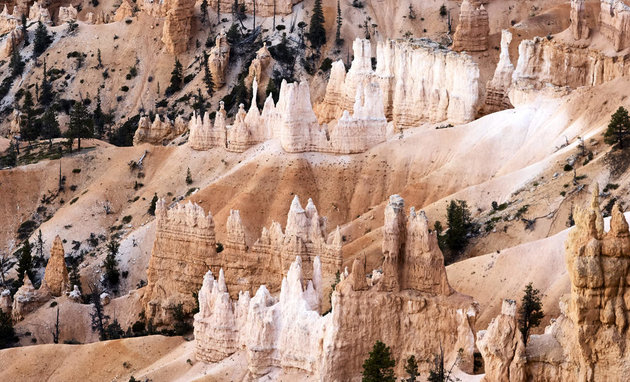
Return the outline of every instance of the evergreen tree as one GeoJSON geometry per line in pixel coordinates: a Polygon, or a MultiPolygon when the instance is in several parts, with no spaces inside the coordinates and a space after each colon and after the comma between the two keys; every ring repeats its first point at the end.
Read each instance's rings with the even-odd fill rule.
{"type": "Polygon", "coordinates": [[[309,29],[308,38],[311,43],[312,47],[318,50],[322,46],[326,43],[326,31],[324,27],[324,23],[325,21],[322,6],[321,0],[315,0],[311,17],[309,29]]]}
{"type": "Polygon", "coordinates": [[[78,142],[78,149],[80,152],[81,146],[81,138],[91,138],[93,135],[93,122],[91,116],[83,102],[78,101],[75,102],[70,116],[70,120],[66,134],[68,138],[72,141],[77,138],[78,142]]]}
{"type": "Polygon", "coordinates": [[[21,18],[22,29],[24,41],[24,46],[28,46],[30,43],[28,36],[27,23],[27,18],[25,13],[22,13],[21,18]]]}
{"type": "Polygon", "coordinates": [[[108,325],[105,331],[105,338],[108,340],[120,339],[124,336],[124,332],[116,318],[115,317],[111,324],[108,325]]]}
{"type": "Polygon", "coordinates": [[[99,340],[106,340],[106,328],[109,316],[105,314],[103,306],[101,302],[100,297],[101,291],[97,288],[93,288],[90,294],[90,299],[93,305],[93,310],[90,314],[91,320],[91,326],[93,331],[97,331],[99,334],[99,340]]]}
{"type": "Polygon", "coordinates": [[[194,110],[196,110],[199,116],[203,118],[204,115],[206,111],[205,106],[205,100],[199,87],[197,93],[195,97],[195,101],[192,106],[194,110]]]}
{"type": "Polygon", "coordinates": [[[342,24],[343,22],[341,13],[340,0],[337,0],[337,15],[336,22],[337,26],[336,31],[336,45],[340,45],[344,42],[341,38],[341,30],[342,24]]]}
{"type": "Polygon", "coordinates": [[[20,54],[19,51],[16,46],[13,46],[10,60],[9,65],[10,70],[11,68],[11,77],[15,78],[16,77],[22,74],[25,66],[24,62],[23,62],[20,54]]]}
{"type": "Polygon", "coordinates": [[[416,359],[414,355],[413,355],[408,358],[406,363],[405,366],[405,371],[409,376],[410,377],[404,380],[406,382],[415,382],[417,377],[419,376],[418,367],[416,359]]]}
{"type": "Polygon", "coordinates": [[[208,6],[208,2],[207,0],[203,0],[200,6],[201,16],[201,22],[205,24],[207,19],[208,14],[207,13],[208,6]]]}
{"type": "Polygon", "coordinates": [[[187,185],[189,185],[193,183],[193,181],[190,170],[188,167],[187,172],[186,178],[185,180],[187,185]]]}
{"type": "Polygon", "coordinates": [[[41,21],[38,21],[37,27],[35,31],[33,53],[35,57],[41,55],[48,47],[52,42],[52,37],[50,36],[46,27],[41,21]]]}
{"type": "Polygon", "coordinates": [[[30,91],[26,90],[24,95],[24,99],[22,107],[22,114],[20,122],[20,135],[22,140],[31,141],[35,140],[39,136],[39,132],[37,130],[37,125],[35,122],[35,113],[33,109],[34,104],[32,96],[30,91]]]}
{"type": "Polygon", "coordinates": [[[447,218],[448,230],[446,234],[445,243],[450,250],[456,253],[464,249],[468,243],[468,235],[472,226],[470,218],[470,213],[466,201],[459,200],[457,201],[451,201],[447,208],[447,218]]]}
{"type": "Polygon", "coordinates": [[[369,357],[363,362],[362,382],[395,382],[394,371],[395,361],[392,357],[390,348],[380,341],[376,341],[371,352],[369,353],[369,357]]]}
{"type": "Polygon", "coordinates": [[[16,147],[13,141],[10,141],[9,146],[7,150],[6,155],[2,157],[0,157],[0,168],[3,167],[13,167],[17,165],[17,156],[16,147]]]}
{"type": "Polygon", "coordinates": [[[170,85],[168,89],[167,88],[167,93],[172,94],[180,90],[181,90],[183,81],[183,66],[176,57],[173,71],[171,73],[170,85]]]}
{"type": "Polygon", "coordinates": [[[73,290],[75,285],[76,285],[81,293],[82,293],[82,287],[81,282],[80,275],[77,262],[74,262],[70,267],[69,277],[69,281],[71,289],[72,290],[73,290]]]}
{"type": "Polygon", "coordinates": [[[35,258],[36,256],[38,262],[43,260],[43,251],[44,241],[42,235],[41,228],[39,231],[38,229],[38,234],[35,245],[35,258]]]}
{"type": "Polygon", "coordinates": [[[18,287],[23,285],[24,276],[27,275],[32,282],[33,280],[33,265],[32,250],[30,242],[26,239],[19,251],[19,255],[17,273],[17,285],[18,287]]]}
{"type": "Polygon", "coordinates": [[[18,341],[15,330],[14,329],[12,320],[10,315],[2,310],[0,310],[0,349],[8,348],[18,341]]]}
{"type": "Polygon", "coordinates": [[[148,214],[152,216],[155,216],[156,205],[158,201],[158,198],[156,193],[154,193],[154,196],[151,201],[150,206],[148,210],[148,214]]]}
{"type": "Polygon", "coordinates": [[[211,71],[210,71],[208,63],[209,56],[204,50],[204,82],[206,86],[208,96],[212,97],[214,93],[214,89],[215,85],[213,81],[213,79],[211,71]]]}
{"type": "Polygon", "coordinates": [[[41,138],[49,140],[49,144],[52,145],[52,139],[57,138],[61,136],[61,132],[59,127],[59,123],[57,119],[57,115],[55,110],[53,107],[49,107],[44,113],[41,119],[41,138]]]}
{"type": "Polygon", "coordinates": [[[41,88],[41,93],[39,99],[40,104],[45,105],[49,105],[52,101],[54,96],[52,88],[52,85],[48,79],[47,72],[47,68],[46,61],[44,58],[43,67],[43,76],[41,88]]]}
{"type": "Polygon", "coordinates": [[[105,116],[102,110],[101,104],[100,91],[100,87],[97,92],[96,104],[95,109],[93,113],[93,119],[95,134],[96,138],[102,138],[104,134],[105,116]]]}
{"type": "Polygon", "coordinates": [[[96,68],[100,68],[99,69],[103,67],[101,53],[100,47],[97,51],[97,64],[96,68]]]}
{"type": "Polygon", "coordinates": [[[523,340],[526,346],[531,329],[539,326],[544,315],[542,308],[541,296],[539,290],[533,288],[533,284],[530,282],[525,288],[524,293],[519,310],[518,315],[519,328],[523,337],[523,340]]]}
{"type": "Polygon", "coordinates": [[[630,133],[630,118],[627,110],[623,107],[619,107],[615,113],[611,117],[611,119],[607,129],[604,135],[604,139],[605,143],[612,145],[617,144],[620,149],[623,149],[625,139],[630,133]]]}
{"type": "Polygon", "coordinates": [[[110,287],[114,287],[118,285],[120,278],[120,273],[117,267],[118,263],[117,257],[120,244],[115,240],[111,239],[107,246],[108,252],[105,259],[103,263],[103,267],[105,268],[105,280],[110,287]]]}

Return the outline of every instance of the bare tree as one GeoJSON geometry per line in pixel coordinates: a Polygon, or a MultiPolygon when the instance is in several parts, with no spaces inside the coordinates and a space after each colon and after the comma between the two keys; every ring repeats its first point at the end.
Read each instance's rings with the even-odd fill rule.
{"type": "Polygon", "coordinates": [[[59,324],[59,306],[57,306],[56,315],[56,320],[53,329],[51,329],[51,333],[53,337],[53,343],[58,344],[59,342],[60,327],[59,324]]]}

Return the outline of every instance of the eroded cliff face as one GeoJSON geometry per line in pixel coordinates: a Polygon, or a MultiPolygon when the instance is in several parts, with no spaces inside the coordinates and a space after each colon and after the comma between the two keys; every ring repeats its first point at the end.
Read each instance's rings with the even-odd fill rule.
{"type": "Polygon", "coordinates": [[[149,143],[157,145],[161,145],[171,140],[184,133],[188,126],[182,117],[179,115],[173,123],[166,116],[162,121],[162,117],[156,115],[153,122],[151,122],[148,116],[141,117],[138,123],[138,127],[134,135],[133,144],[138,145],[144,143],[149,143]]]}
{"type": "Polygon", "coordinates": [[[223,31],[217,35],[215,42],[215,46],[211,49],[208,60],[208,64],[216,89],[220,88],[225,85],[225,76],[229,62],[230,50],[230,46],[228,42],[226,33],[223,31]]]}
{"type": "Polygon", "coordinates": [[[509,47],[512,40],[512,33],[507,30],[503,30],[502,32],[500,56],[499,61],[495,70],[492,80],[488,82],[486,88],[485,112],[493,112],[506,109],[513,107],[508,96],[508,91],[512,83],[512,77],[515,69],[510,59],[509,52],[509,47]]]}
{"type": "Polygon", "coordinates": [[[200,206],[189,202],[185,205],[176,204],[173,208],[168,209],[163,199],[156,204],[156,235],[147,272],[147,284],[143,299],[143,303],[147,319],[152,319],[155,325],[168,324],[172,321],[172,311],[179,303],[183,304],[184,311],[191,311],[195,306],[195,300],[192,293],[198,291],[201,285],[203,277],[213,264],[219,265],[216,253],[214,225],[211,213],[206,214],[200,206]]]}
{"type": "Polygon", "coordinates": [[[464,0],[461,5],[459,19],[459,23],[453,37],[453,44],[452,49],[455,51],[484,51],[488,49],[488,39],[490,30],[488,13],[484,6],[480,0],[464,0]]]}
{"type": "Polygon", "coordinates": [[[13,297],[12,308],[12,319],[16,322],[24,319],[25,315],[33,311],[51,299],[51,294],[45,280],[42,283],[38,289],[35,289],[27,274],[24,274],[23,285],[18,290],[13,297]]]}
{"type": "Polygon", "coordinates": [[[627,304],[629,300],[627,280],[630,263],[630,235],[627,222],[618,205],[613,208],[610,224],[610,230],[606,233],[598,201],[599,190],[594,186],[592,203],[589,208],[575,207],[573,214],[575,226],[570,232],[565,245],[567,268],[571,284],[571,293],[560,300],[561,315],[553,320],[542,335],[532,335],[527,343],[525,371],[528,379],[523,379],[521,370],[523,365],[520,333],[513,330],[514,319],[504,312],[492,322],[486,333],[480,333],[477,343],[484,359],[488,380],[504,380],[509,371],[509,380],[561,381],[576,381],[625,380],[630,362],[628,332],[628,313],[627,304]]]}
{"type": "Polygon", "coordinates": [[[571,26],[570,26],[573,37],[576,40],[580,40],[589,38],[590,34],[590,27],[588,24],[586,12],[585,0],[571,0],[571,9],[570,18],[571,26]]]}
{"type": "Polygon", "coordinates": [[[192,20],[194,15],[195,0],[170,0],[170,6],[166,13],[166,19],[164,23],[162,40],[170,53],[175,54],[182,53],[186,51],[189,39],[191,35],[192,20]]]}
{"type": "MultiPolygon", "coordinates": [[[[384,274],[380,280],[367,280],[363,262],[355,260],[350,275],[346,270],[332,295],[332,311],[322,317],[322,297],[327,295],[324,289],[325,260],[314,257],[310,275],[303,265],[303,257],[297,256],[282,280],[279,299],[273,298],[266,286],[260,286],[253,298],[248,291],[239,293],[238,300],[231,299],[225,274],[221,271],[217,282],[211,274],[206,275],[199,297],[200,312],[195,317],[196,358],[205,362],[216,362],[243,348],[247,354],[249,378],[259,378],[277,369],[301,371],[325,381],[344,381],[356,379],[360,373],[362,364],[377,339],[391,346],[393,356],[397,361],[396,375],[403,375],[404,359],[414,354],[419,361],[421,370],[427,372],[442,345],[450,362],[456,360],[458,348],[462,350],[459,368],[472,372],[474,347],[474,326],[477,309],[471,298],[450,289],[434,232],[429,234],[427,220],[423,213],[416,214],[412,209],[407,220],[404,211],[404,203],[400,197],[393,196],[386,211],[386,226],[397,227],[384,241],[384,250],[399,243],[398,266],[383,266],[384,274]],[[399,288],[392,289],[387,280],[398,280],[399,288]]],[[[296,237],[307,237],[320,229],[315,224],[296,223],[308,220],[309,206],[303,211],[296,206],[289,215],[287,232],[296,237]]],[[[242,230],[233,228],[230,222],[230,230],[236,234],[235,243],[240,240],[242,230]]],[[[391,263],[392,256],[386,256],[386,262],[391,263]]]]}
{"type": "Polygon", "coordinates": [[[623,0],[601,0],[600,4],[601,8],[600,15],[600,31],[613,45],[616,51],[620,51],[630,46],[630,5],[626,4],[623,0]]]}
{"type": "Polygon", "coordinates": [[[442,47],[438,44],[426,39],[406,40],[388,40],[377,45],[376,70],[372,70],[371,61],[371,49],[369,40],[356,39],[353,45],[354,57],[352,65],[347,74],[341,61],[333,65],[324,100],[316,108],[320,123],[325,123],[341,116],[344,110],[351,110],[358,86],[373,83],[379,84],[387,119],[391,119],[397,129],[415,127],[425,122],[435,122],[448,121],[452,123],[464,123],[473,120],[477,111],[479,96],[478,82],[479,72],[477,65],[468,55],[453,52],[442,47]]]}
{"type": "MultiPolygon", "coordinates": [[[[244,5],[246,14],[253,14],[254,8],[254,1],[256,8],[256,15],[262,17],[268,17],[282,15],[287,15],[291,14],[293,5],[300,3],[303,0],[244,0],[238,3],[244,5]]],[[[221,15],[230,14],[234,3],[232,0],[209,0],[208,5],[216,11],[220,10],[221,15]]]]}
{"type": "Polygon", "coordinates": [[[50,291],[53,296],[61,296],[64,292],[69,291],[70,286],[69,283],[69,278],[64,256],[63,244],[60,237],[56,236],[51,249],[50,256],[45,271],[44,279],[50,291]]]}

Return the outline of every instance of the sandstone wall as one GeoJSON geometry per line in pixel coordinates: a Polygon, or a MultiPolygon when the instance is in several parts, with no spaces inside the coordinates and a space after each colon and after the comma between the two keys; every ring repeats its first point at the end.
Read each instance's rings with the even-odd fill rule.
{"type": "Polygon", "coordinates": [[[452,123],[464,123],[473,120],[477,111],[479,96],[478,82],[479,72],[477,65],[468,55],[453,52],[427,39],[405,40],[387,40],[377,45],[376,70],[372,70],[371,61],[371,48],[369,40],[356,39],[353,45],[354,59],[351,67],[347,74],[341,61],[333,65],[324,100],[315,108],[321,124],[342,116],[344,110],[350,111],[355,98],[357,86],[361,83],[365,84],[373,82],[379,84],[382,94],[386,117],[392,120],[397,129],[415,127],[425,122],[435,122],[448,121],[452,123]]]}
{"type": "MultiPolygon", "coordinates": [[[[254,1],[256,5],[256,13],[257,17],[270,17],[274,15],[274,7],[276,16],[288,15],[292,13],[292,9],[293,5],[301,2],[303,0],[245,0],[238,3],[240,4],[244,4],[246,14],[253,14],[254,1]]],[[[231,14],[232,8],[234,4],[234,0],[208,0],[209,7],[213,9],[216,13],[218,6],[222,15],[231,14]]]]}
{"type": "Polygon", "coordinates": [[[600,19],[600,32],[612,43],[615,50],[620,51],[630,46],[630,5],[626,4],[623,0],[601,0],[600,19]]]}
{"type": "MultiPolygon", "coordinates": [[[[377,339],[391,346],[393,356],[397,361],[396,374],[402,377],[405,358],[415,354],[422,371],[426,373],[442,345],[449,363],[455,360],[458,348],[462,350],[461,368],[471,372],[474,347],[474,325],[477,309],[471,298],[457,293],[450,288],[434,233],[429,233],[426,217],[411,210],[409,220],[405,217],[403,200],[394,195],[386,213],[386,226],[398,226],[403,229],[384,241],[384,250],[393,239],[404,249],[399,254],[400,269],[383,266],[385,274],[381,280],[368,287],[364,265],[356,259],[349,275],[346,270],[332,295],[332,312],[321,317],[322,298],[327,295],[321,285],[327,285],[322,275],[326,273],[326,261],[314,256],[310,276],[303,264],[304,256],[297,256],[282,278],[279,298],[275,299],[263,284],[252,298],[248,291],[239,293],[237,301],[230,298],[228,278],[220,270],[218,282],[210,273],[206,275],[199,296],[200,311],[194,321],[197,360],[216,363],[243,348],[247,355],[249,378],[259,378],[277,369],[307,373],[316,379],[328,381],[345,381],[357,379],[361,371],[361,365],[377,339]],[[379,286],[389,279],[400,280],[397,291],[379,286]]],[[[299,208],[294,204],[288,217],[287,232],[296,237],[319,236],[314,207],[299,208]],[[309,211],[312,215],[310,229],[307,224],[309,211]]],[[[240,242],[241,229],[229,228],[234,234],[233,242],[240,242]]],[[[269,242],[272,248],[275,234],[270,233],[269,242]]],[[[283,261],[296,253],[283,254],[283,261]]],[[[270,231],[279,231],[277,226],[270,231]]]]}
{"type": "Polygon", "coordinates": [[[216,89],[218,89],[225,85],[225,76],[229,62],[230,50],[230,46],[227,40],[227,36],[223,30],[222,33],[218,34],[216,38],[215,45],[211,50],[209,54],[208,63],[209,69],[212,75],[213,80],[216,89]]]}
{"type": "Polygon", "coordinates": [[[515,69],[510,59],[509,52],[509,47],[512,40],[512,33],[507,30],[502,30],[500,57],[492,79],[486,84],[485,112],[493,112],[506,109],[513,107],[508,96],[508,91],[512,83],[512,77],[515,69]]]}
{"type": "Polygon", "coordinates": [[[171,4],[166,13],[166,19],[164,23],[162,40],[170,53],[175,54],[184,53],[187,49],[188,41],[191,35],[192,20],[194,15],[195,0],[171,0],[171,4]]]}
{"type": "Polygon", "coordinates": [[[159,115],[156,115],[152,123],[147,115],[140,118],[136,132],[135,131],[133,142],[135,146],[144,143],[149,143],[157,145],[161,145],[171,140],[184,133],[188,126],[181,116],[177,117],[174,123],[169,120],[168,117],[164,117],[164,121],[159,115]]]}
{"type": "Polygon", "coordinates": [[[490,30],[488,13],[484,6],[480,0],[464,0],[461,5],[459,19],[459,23],[453,36],[453,44],[452,49],[455,51],[484,51],[488,49],[488,39],[490,30]]]}
{"type": "Polygon", "coordinates": [[[585,0],[571,0],[570,25],[571,31],[574,39],[577,40],[585,39],[589,38],[590,34],[590,28],[588,24],[586,12],[585,0]]]}

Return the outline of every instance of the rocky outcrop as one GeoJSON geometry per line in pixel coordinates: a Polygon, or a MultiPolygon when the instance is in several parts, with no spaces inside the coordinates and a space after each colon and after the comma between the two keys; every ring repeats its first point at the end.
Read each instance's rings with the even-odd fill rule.
{"type": "Polygon", "coordinates": [[[12,303],[11,293],[9,289],[3,289],[0,293],[0,310],[4,312],[6,314],[11,315],[13,301],[12,303]]]}
{"type": "Polygon", "coordinates": [[[46,24],[52,24],[51,16],[47,8],[45,8],[36,0],[30,8],[29,11],[28,19],[32,21],[40,21],[46,24]]]}
{"type": "Polygon", "coordinates": [[[571,32],[575,40],[580,40],[589,38],[590,34],[590,29],[587,20],[585,0],[571,0],[570,25],[571,32]]]}
{"type": "Polygon", "coordinates": [[[262,48],[258,50],[255,57],[249,67],[248,75],[245,80],[245,85],[248,87],[252,86],[255,78],[258,85],[258,89],[257,98],[264,99],[268,85],[272,75],[272,72],[275,61],[272,57],[267,47],[266,43],[264,43],[262,48]]]}
{"type": "Polygon", "coordinates": [[[225,147],[228,151],[242,152],[255,145],[270,139],[278,139],[284,151],[295,153],[314,151],[347,154],[364,152],[371,147],[384,141],[387,122],[383,110],[382,95],[377,84],[371,83],[357,87],[353,114],[344,111],[341,119],[328,125],[319,125],[311,104],[309,87],[307,82],[289,84],[282,81],[278,103],[275,105],[271,95],[266,99],[262,113],[258,109],[256,99],[258,85],[255,77],[252,84],[253,92],[253,100],[247,113],[241,104],[232,125],[225,126],[225,112],[219,109],[213,126],[210,121],[196,116],[190,121],[191,136],[189,141],[193,149],[206,150],[212,147],[225,147]]]}
{"type": "Polygon", "coordinates": [[[100,24],[109,23],[111,19],[111,17],[109,13],[105,13],[104,11],[96,11],[96,13],[92,12],[90,12],[86,13],[86,17],[85,22],[88,24],[100,24]]]}
{"type": "Polygon", "coordinates": [[[203,276],[213,264],[219,264],[216,254],[214,224],[211,213],[206,214],[200,206],[189,202],[185,205],[178,204],[169,210],[163,198],[156,204],[156,235],[147,272],[147,285],[143,299],[143,303],[147,319],[152,319],[155,325],[168,324],[172,322],[172,310],[179,304],[183,304],[184,311],[190,312],[195,306],[195,301],[192,294],[198,291],[201,285],[203,276]]]}
{"type": "Polygon", "coordinates": [[[377,62],[376,71],[372,70],[371,61],[371,49],[369,40],[356,39],[353,45],[354,59],[349,72],[345,73],[343,62],[339,61],[333,65],[324,100],[316,107],[319,123],[326,123],[341,117],[345,109],[351,112],[359,84],[377,83],[381,90],[386,119],[392,120],[397,129],[415,127],[425,122],[435,122],[448,121],[452,123],[464,123],[473,120],[477,111],[479,96],[478,82],[479,78],[479,68],[468,55],[451,51],[427,39],[403,40],[389,40],[379,43],[377,47],[377,62]]]}
{"type": "Polygon", "coordinates": [[[19,45],[20,45],[24,38],[24,34],[21,28],[17,27],[10,32],[6,39],[1,51],[3,56],[10,57],[14,49],[19,49],[19,45]]]}
{"type": "Polygon", "coordinates": [[[170,5],[166,14],[166,19],[164,23],[162,40],[169,52],[173,54],[178,54],[186,51],[189,39],[191,35],[192,20],[194,13],[195,0],[171,0],[169,3],[170,5]]]}
{"type": "Polygon", "coordinates": [[[144,143],[150,143],[156,145],[162,145],[184,133],[188,127],[184,119],[180,116],[177,117],[174,123],[169,120],[168,117],[164,117],[164,121],[159,115],[156,115],[152,124],[148,116],[144,116],[140,118],[136,132],[135,131],[133,142],[135,146],[144,143]]]}
{"type": "Polygon", "coordinates": [[[459,19],[459,23],[453,37],[453,51],[484,51],[488,49],[488,39],[490,30],[488,13],[484,6],[480,0],[464,0],[461,5],[459,19]]]}
{"type": "Polygon", "coordinates": [[[188,141],[192,149],[202,151],[217,147],[227,148],[226,118],[226,114],[223,101],[220,101],[220,105],[219,109],[216,113],[214,123],[210,119],[208,112],[202,118],[200,115],[194,114],[189,123],[190,136],[188,141]]]}
{"type": "MultiPolygon", "coordinates": [[[[327,295],[324,289],[325,260],[312,259],[312,272],[305,271],[301,257],[297,256],[282,279],[279,298],[274,298],[265,285],[259,287],[253,298],[248,292],[239,293],[237,301],[230,298],[228,277],[221,272],[217,281],[210,273],[206,275],[199,296],[200,311],[195,317],[196,358],[205,362],[216,362],[242,349],[247,353],[248,377],[256,379],[278,369],[297,371],[311,375],[317,380],[336,381],[354,380],[360,375],[362,363],[377,339],[391,346],[393,359],[401,360],[415,354],[424,373],[432,366],[434,357],[442,346],[450,362],[457,358],[458,349],[462,349],[460,367],[471,372],[474,344],[474,325],[477,309],[471,298],[458,294],[450,289],[434,232],[429,234],[426,216],[411,210],[409,220],[404,219],[404,204],[399,197],[392,197],[386,224],[399,226],[403,231],[396,237],[404,249],[400,254],[400,268],[384,267],[384,278],[371,287],[367,282],[363,263],[355,259],[351,273],[345,275],[332,294],[332,312],[321,316],[322,297],[327,295]],[[380,283],[392,279],[400,280],[400,285],[406,288],[396,291],[379,288],[380,283]],[[423,269],[435,265],[439,269],[423,269]],[[411,267],[406,272],[403,265],[411,267]],[[404,234],[411,234],[407,240],[404,234]],[[432,336],[425,335],[428,330],[432,336]]],[[[287,225],[295,225],[286,232],[299,238],[308,235],[307,224],[296,224],[308,216],[309,206],[303,211],[292,206],[287,225]]],[[[396,362],[396,375],[404,375],[404,362],[396,362]]],[[[235,236],[242,236],[237,228],[235,236]]]]}
{"type": "MultiPolygon", "coordinates": [[[[291,14],[293,5],[301,2],[302,0],[243,0],[238,3],[245,6],[245,13],[252,14],[253,10],[254,1],[256,2],[256,15],[260,17],[268,17],[282,15],[287,15],[291,14]]],[[[209,0],[209,7],[215,10],[219,7],[222,15],[230,13],[235,1],[231,0],[209,0]],[[220,2],[220,6],[216,4],[220,2]]]]}
{"type": "Polygon", "coordinates": [[[509,47],[512,40],[512,33],[507,30],[502,30],[500,58],[494,73],[492,80],[488,82],[486,88],[485,111],[489,113],[513,107],[509,99],[508,92],[512,82],[512,77],[515,69],[510,59],[509,51],[509,47]]]}
{"type": "Polygon", "coordinates": [[[69,21],[73,21],[77,20],[77,9],[75,9],[71,4],[67,7],[59,7],[57,19],[59,24],[67,23],[69,21]]]}
{"type": "Polygon", "coordinates": [[[5,3],[3,10],[0,14],[0,35],[13,31],[21,25],[20,17],[21,16],[9,13],[9,12],[5,3]]]}
{"type": "Polygon", "coordinates": [[[31,312],[51,299],[51,293],[47,286],[45,281],[43,281],[39,289],[35,289],[29,277],[25,273],[22,285],[15,294],[13,299],[12,314],[13,322],[21,321],[25,315],[31,312]]]}
{"type": "Polygon", "coordinates": [[[515,106],[523,94],[531,93],[536,94],[552,85],[556,88],[563,88],[572,89],[583,86],[595,86],[620,77],[624,77],[630,75],[630,55],[610,57],[597,50],[577,47],[561,42],[538,37],[531,40],[523,40],[519,46],[519,59],[511,81],[513,85],[510,91],[510,100],[515,106]]]}
{"type": "Polygon", "coordinates": [[[116,11],[114,16],[114,20],[115,22],[124,20],[125,19],[130,18],[134,16],[134,11],[133,7],[128,0],[123,0],[122,2],[116,11]]]}
{"type": "Polygon", "coordinates": [[[213,81],[217,89],[225,85],[226,80],[225,77],[229,61],[230,51],[230,46],[227,39],[227,36],[223,30],[216,38],[215,45],[211,50],[209,55],[208,62],[209,69],[212,75],[213,81]]]}
{"type": "Polygon", "coordinates": [[[482,381],[493,382],[524,382],[527,380],[525,372],[526,360],[525,351],[525,347],[516,316],[517,308],[516,301],[507,299],[503,301],[501,314],[492,320],[487,330],[480,331],[477,335],[477,346],[484,360],[485,375],[482,381]]]}
{"type": "Polygon", "coordinates": [[[60,237],[56,235],[51,249],[50,256],[45,271],[44,279],[52,295],[58,297],[70,289],[68,272],[65,261],[63,244],[60,237]]]}
{"type": "Polygon", "coordinates": [[[616,51],[622,50],[630,46],[630,5],[626,4],[623,0],[601,0],[600,17],[600,31],[613,45],[616,51]]]}

